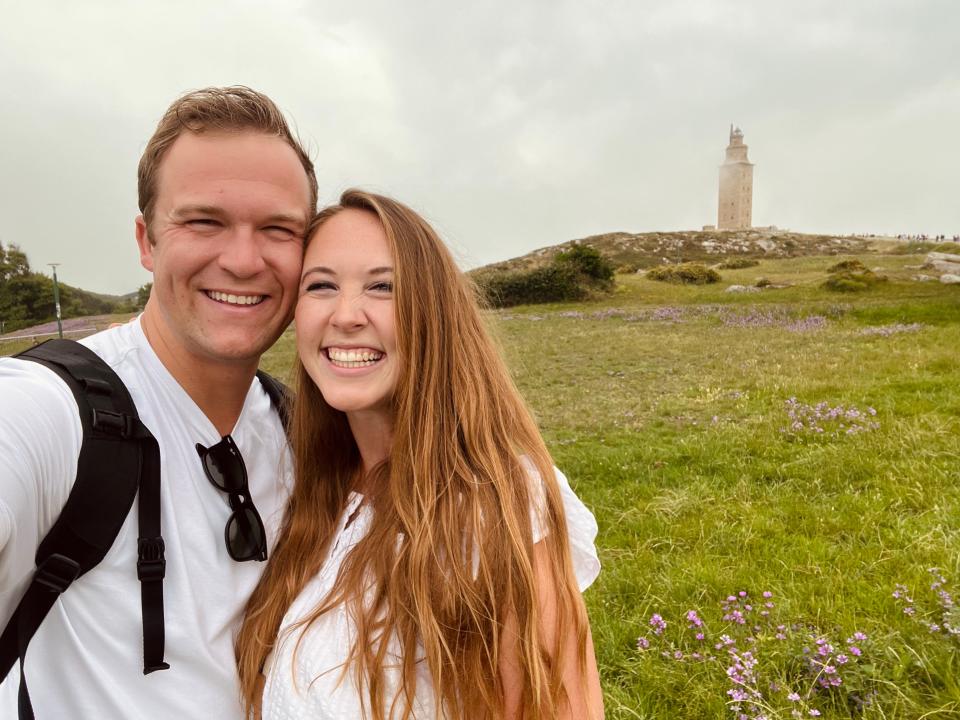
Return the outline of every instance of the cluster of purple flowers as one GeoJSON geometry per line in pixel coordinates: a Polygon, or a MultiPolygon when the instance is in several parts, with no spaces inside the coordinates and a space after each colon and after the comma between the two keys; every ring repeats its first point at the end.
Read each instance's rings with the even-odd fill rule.
{"type": "Polygon", "coordinates": [[[809,315],[801,317],[797,317],[785,308],[762,309],[754,307],[745,313],[732,312],[728,310],[719,313],[722,322],[725,326],[743,328],[758,328],[781,327],[792,332],[809,332],[823,330],[827,325],[827,318],[821,315],[809,315]]]}
{"type": "Polygon", "coordinates": [[[922,323],[911,323],[907,324],[899,323],[888,324],[888,325],[868,327],[860,330],[858,334],[865,336],[877,336],[888,337],[895,334],[917,332],[925,327],[922,323]]]}
{"type": "Polygon", "coordinates": [[[847,406],[842,405],[832,406],[824,400],[814,405],[802,403],[792,396],[785,403],[786,414],[789,422],[788,426],[781,428],[782,432],[795,436],[808,435],[821,435],[829,437],[837,437],[841,435],[853,435],[878,429],[880,423],[874,419],[878,413],[872,406],[862,410],[853,405],[847,406]]]}
{"type": "Polygon", "coordinates": [[[903,608],[903,613],[926,627],[930,632],[948,640],[960,641],[960,607],[953,598],[948,581],[939,568],[934,567],[928,570],[933,579],[929,587],[935,599],[932,603],[921,605],[918,613],[918,604],[914,600],[908,588],[902,584],[896,584],[892,596],[903,608]]]}
{"type": "Polygon", "coordinates": [[[657,307],[649,313],[649,318],[654,321],[664,322],[679,323],[683,321],[684,313],[683,309],[679,307],[669,306],[657,307]]]}
{"type": "Polygon", "coordinates": [[[620,308],[607,308],[587,314],[577,310],[562,311],[555,314],[556,317],[579,320],[596,320],[621,319],[628,322],[648,321],[678,323],[683,322],[685,312],[683,308],[674,306],[663,306],[637,312],[629,312],[620,308]]]}
{"type": "Polygon", "coordinates": [[[772,615],[776,608],[771,591],[765,591],[756,600],[744,589],[728,596],[720,603],[722,630],[711,639],[707,624],[699,611],[691,609],[669,634],[667,622],[660,613],[651,614],[648,623],[654,637],[642,636],[637,639],[637,649],[644,653],[654,647],[667,662],[707,662],[723,668],[727,684],[727,705],[736,720],[769,720],[774,717],[819,717],[824,704],[839,700],[848,706],[863,708],[871,704],[874,692],[865,687],[857,668],[863,656],[867,635],[859,631],[852,633],[843,644],[805,624],[777,624],[772,615]]]}
{"type": "Polygon", "coordinates": [[[825,328],[827,324],[827,320],[824,316],[816,315],[811,315],[783,325],[789,332],[813,332],[821,330],[825,328]]]}

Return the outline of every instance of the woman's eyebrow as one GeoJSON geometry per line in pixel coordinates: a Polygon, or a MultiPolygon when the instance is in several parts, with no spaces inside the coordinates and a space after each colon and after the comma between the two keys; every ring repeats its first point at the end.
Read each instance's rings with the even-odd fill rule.
{"type": "Polygon", "coordinates": [[[378,275],[382,274],[391,273],[394,271],[393,267],[387,266],[383,266],[381,267],[377,267],[370,270],[368,272],[369,275],[378,275]]]}
{"type": "Polygon", "coordinates": [[[311,268],[303,270],[301,277],[306,277],[307,275],[315,273],[336,276],[336,272],[328,267],[322,266],[316,266],[311,268]]]}

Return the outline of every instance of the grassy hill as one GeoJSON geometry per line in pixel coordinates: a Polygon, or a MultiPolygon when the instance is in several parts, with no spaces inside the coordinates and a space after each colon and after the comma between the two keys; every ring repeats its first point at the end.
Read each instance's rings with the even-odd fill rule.
{"type": "Polygon", "coordinates": [[[555,255],[578,243],[597,249],[617,266],[653,267],[660,264],[695,261],[715,263],[729,257],[753,257],[770,259],[791,257],[851,255],[861,254],[918,253],[940,248],[948,252],[959,252],[960,246],[956,243],[907,243],[891,238],[808,234],[779,230],[758,229],[732,231],[687,231],[634,233],[618,232],[587,237],[536,250],[523,256],[477,268],[474,273],[531,269],[549,263],[555,255]]]}

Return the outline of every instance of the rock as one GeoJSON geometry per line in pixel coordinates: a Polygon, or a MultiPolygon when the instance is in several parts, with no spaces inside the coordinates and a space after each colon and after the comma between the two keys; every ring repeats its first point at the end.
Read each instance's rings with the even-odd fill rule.
{"type": "Polygon", "coordinates": [[[954,275],[960,275],[960,255],[947,253],[931,252],[926,255],[924,267],[935,270],[938,272],[954,275]]]}
{"type": "Polygon", "coordinates": [[[960,263],[960,254],[956,254],[936,252],[930,252],[926,258],[928,262],[933,261],[943,261],[955,263],[960,263]]]}
{"type": "Polygon", "coordinates": [[[770,252],[776,248],[776,243],[770,240],[762,239],[757,239],[756,244],[766,252],[770,252]]]}
{"type": "Polygon", "coordinates": [[[960,274],[960,263],[955,263],[943,261],[930,261],[925,264],[925,268],[934,270],[941,273],[960,274]]]}
{"type": "Polygon", "coordinates": [[[760,288],[751,286],[737,285],[731,285],[724,291],[727,293],[755,293],[760,292],[760,288]]]}
{"type": "Polygon", "coordinates": [[[912,280],[920,282],[926,282],[931,281],[937,279],[932,276],[924,274],[918,274],[913,276],[912,275],[912,280]]]}
{"type": "Polygon", "coordinates": [[[944,284],[960,284],[960,274],[945,274],[940,277],[940,282],[944,284]]]}

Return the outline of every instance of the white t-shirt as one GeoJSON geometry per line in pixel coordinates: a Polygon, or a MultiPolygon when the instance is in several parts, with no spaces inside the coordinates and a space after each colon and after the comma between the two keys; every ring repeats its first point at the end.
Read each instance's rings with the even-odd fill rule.
{"type": "MultiPolygon", "coordinates": [[[[262,712],[264,720],[337,720],[361,718],[361,702],[367,698],[357,687],[352,669],[344,675],[341,670],[356,636],[355,628],[345,607],[341,606],[324,614],[306,630],[290,628],[312,612],[331,590],[346,555],[368,532],[373,513],[360,495],[353,493],[340,519],[338,531],[328,558],[317,575],[304,589],[288,610],[281,624],[280,641],[265,665],[266,681],[263,696],[262,712]],[[347,524],[347,519],[359,509],[352,523],[347,524]]],[[[575,575],[581,592],[599,575],[600,565],[594,544],[597,528],[595,518],[574,493],[564,475],[557,469],[556,474],[568,523],[569,541],[575,575]]],[[[432,694],[432,682],[426,663],[419,663],[414,715],[419,720],[434,720],[438,717],[432,694]]],[[[387,677],[388,686],[385,696],[388,700],[396,695],[401,676],[399,669],[387,677]]],[[[535,542],[543,536],[538,520],[532,515],[535,542]]]]}
{"type": "MultiPolygon", "coordinates": [[[[37,719],[90,718],[238,720],[242,715],[232,642],[245,604],[265,565],[261,562],[233,562],[225,547],[224,528],[231,511],[226,496],[207,480],[194,444],[213,445],[222,438],[214,426],[161,364],[137,321],[87,338],[82,342],[103,357],[128,387],[142,421],[158,440],[161,458],[161,525],[165,543],[166,575],[163,585],[168,670],[143,675],[141,592],[136,569],[138,525],[135,503],[104,561],[77,581],[58,599],[28,647],[24,669],[37,719]]],[[[0,358],[0,627],[4,627],[32,576],[36,549],[61,511],[74,482],[82,434],[76,402],[67,386],[51,371],[35,362],[0,358]]],[[[272,548],[291,483],[289,453],[281,424],[261,384],[254,379],[232,435],[245,461],[252,498],[267,528],[268,546],[272,548]]],[[[16,718],[16,693],[20,676],[15,665],[0,691],[0,719],[16,718]]]]}

